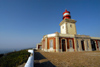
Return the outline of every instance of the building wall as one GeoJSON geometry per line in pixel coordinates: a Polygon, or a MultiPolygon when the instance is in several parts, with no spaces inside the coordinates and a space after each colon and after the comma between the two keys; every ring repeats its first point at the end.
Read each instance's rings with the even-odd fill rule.
{"type": "Polygon", "coordinates": [[[41,45],[38,45],[38,49],[41,49],[41,45]]]}
{"type": "MultiPolygon", "coordinates": [[[[79,37],[72,37],[72,36],[69,36],[67,37],[66,36],[65,37],[63,36],[61,37],[60,33],[59,36],[58,35],[56,36],[56,35],[51,37],[46,37],[42,40],[42,48],[44,51],[47,51],[47,52],[64,52],[62,51],[62,40],[64,39],[65,40],[65,47],[66,49],[65,52],[71,52],[71,51],[92,51],[91,38],[85,36],[83,38],[81,34],[79,37]],[[69,40],[72,40],[72,45],[74,46],[71,48],[69,44],[69,40]],[[50,40],[53,40],[53,47],[50,47],[50,40]],[[84,50],[82,49],[82,44],[81,41],[84,41],[84,50]],[[78,43],[77,42],[78,42],[78,43]]],[[[96,50],[100,50],[100,40],[97,40],[97,39],[92,39],[93,40],[95,41],[96,50]],[[99,45],[98,42],[99,42],[99,45]]],[[[64,34],[64,35],[66,35],[64,34]]]]}
{"type": "Polygon", "coordinates": [[[61,32],[61,34],[76,34],[77,32],[76,31],[76,27],[75,23],[64,23],[60,26],[61,32]]]}
{"type": "Polygon", "coordinates": [[[67,34],[76,34],[76,28],[75,23],[67,23],[67,28],[68,30],[67,34]]]}
{"type": "Polygon", "coordinates": [[[75,51],[74,38],[69,38],[61,37],[59,39],[59,43],[60,47],[59,48],[61,53],[62,51],[62,39],[65,39],[66,48],[66,52],[69,51],[75,51]],[[72,44],[73,48],[70,48],[69,41],[70,40],[72,40],[72,44]]]}
{"type": "Polygon", "coordinates": [[[42,42],[42,50],[45,50],[45,38],[42,42]]]}
{"type": "Polygon", "coordinates": [[[100,40],[95,40],[96,46],[96,50],[100,50],[100,40]]]}
{"type": "Polygon", "coordinates": [[[72,19],[65,19],[61,21],[59,25],[60,25],[60,28],[61,34],[77,34],[76,27],[75,22],[76,24],[76,21],[72,19]]]}
{"type": "Polygon", "coordinates": [[[90,39],[85,39],[79,38],[75,40],[79,43],[76,43],[76,47],[77,51],[90,51],[92,50],[91,45],[90,39]],[[84,50],[82,48],[82,44],[81,41],[83,41],[84,45],[83,46],[84,46],[84,50]],[[78,47],[77,48],[77,46],[78,46],[78,47]]]}
{"type": "Polygon", "coordinates": [[[66,28],[66,23],[63,23],[60,27],[61,33],[63,34],[67,34],[67,30],[66,32],[67,29],[66,28]]]}

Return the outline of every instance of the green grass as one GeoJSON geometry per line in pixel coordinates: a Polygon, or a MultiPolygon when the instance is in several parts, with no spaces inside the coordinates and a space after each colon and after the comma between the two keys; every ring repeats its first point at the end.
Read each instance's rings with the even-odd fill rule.
{"type": "Polygon", "coordinates": [[[27,50],[22,50],[20,51],[9,53],[6,55],[0,58],[0,67],[17,67],[17,66],[22,64],[26,62],[27,62],[28,58],[30,54],[30,53],[27,52],[27,50]]]}

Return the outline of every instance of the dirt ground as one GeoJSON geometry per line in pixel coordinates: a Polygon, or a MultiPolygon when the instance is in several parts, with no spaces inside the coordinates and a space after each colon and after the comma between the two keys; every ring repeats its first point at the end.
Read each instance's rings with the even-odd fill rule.
{"type": "Polygon", "coordinates": [[[38,67],[100,67],[100,51],[94,51],[80,52],[58,52],[60,53],[52,52],[45,52],[38,50],[39,51],[35,51],[34,57],[35,63],[34,62],[35,65],[33,66],[38,67]]]}

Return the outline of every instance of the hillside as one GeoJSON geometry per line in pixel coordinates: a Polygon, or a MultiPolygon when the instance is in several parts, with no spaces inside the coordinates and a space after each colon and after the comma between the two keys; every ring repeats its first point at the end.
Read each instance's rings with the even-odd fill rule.
{"type": "Polygon", "coordinates": [[[0,67],[17,67],[17,66],[22,64],[26,62],[30,54],[30,53],[27,52],[27,50],[20,50],[22,51],[12,52],[7,54],[0,58],[0,67]]]}

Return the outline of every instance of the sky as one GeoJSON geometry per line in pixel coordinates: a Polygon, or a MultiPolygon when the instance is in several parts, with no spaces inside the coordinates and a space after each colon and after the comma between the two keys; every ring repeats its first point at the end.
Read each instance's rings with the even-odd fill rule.
{"type": "Polygon", "coordinates": [[[60,28],[59,24],[62,20],[63,16],[62,14],[65,10],[66,8],[69,12],[70,10],[71,19],[75,19],[77,21],[76,24],[77,34],[84,35],[89,35],[93,37],[100,37],[100,0],[0,0],[0,49],[18,49],[31,48],[36,47],[36,44],[40,42],[41,42],[42,37],[47,34],[55,33],[56,32],[60,32],[60,28]]]}

